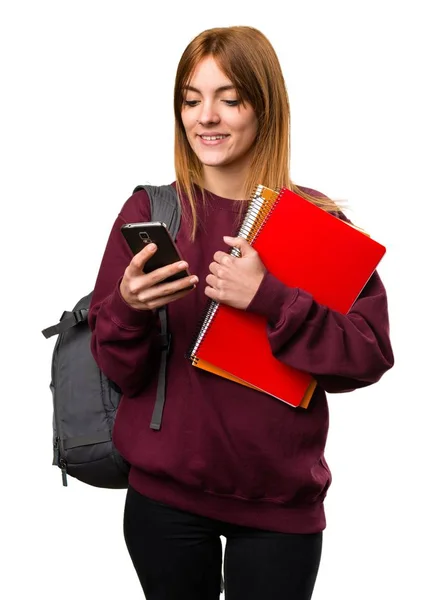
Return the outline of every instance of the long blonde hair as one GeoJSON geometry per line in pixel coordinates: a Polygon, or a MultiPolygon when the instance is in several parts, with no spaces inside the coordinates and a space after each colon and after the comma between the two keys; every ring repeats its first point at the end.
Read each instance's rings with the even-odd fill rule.
{"type": "Polygon", "coordinates": [[[190,145],[186,135],[181,116],[184,99],[184,88],[189,82],[197,65],[203,59],[211,55],[235,87],[240,101],[248,103],[254,109],[258,123],[258,132],[253,151],[252,160],[245,186],[246,197],[250,196],[258,183],[273,189],[286,187],[327,210],[337,210],[335,203],[327,197],[310,196],[294,184],[290,178],[290,106],[285,83],[278,57],[268,39],[257,29],[244,26],[207,29],[193,39],[186,48],[178,64],[174,92],[175,132],[175,167],[178,191],[181,198],[187,197],[190,206],[192,218],[192,239],[195,235],[197,226],[195,184],[203,190],[203,167],[190,145]]]}

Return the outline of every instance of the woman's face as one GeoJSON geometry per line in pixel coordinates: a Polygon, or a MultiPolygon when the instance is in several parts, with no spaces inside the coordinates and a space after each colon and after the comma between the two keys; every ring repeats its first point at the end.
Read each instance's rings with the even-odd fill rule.
{"type": "Polygon", "coordinates": [[[184,99],[182,111],[182,120],[188,140],[193,150],[204,166],[221,168],[229,166],[247,167],[250,162],[251,150],[257,135],[257,120],[253,108],[249,105],[239,104],[238,96],[232,83],[220,69],[211,56],[202,60],[197,66],[188,85],[184,90],[184,99]]]}

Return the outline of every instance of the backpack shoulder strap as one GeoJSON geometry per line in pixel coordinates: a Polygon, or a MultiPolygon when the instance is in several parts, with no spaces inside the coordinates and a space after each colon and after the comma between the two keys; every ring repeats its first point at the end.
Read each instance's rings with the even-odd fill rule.
{"type": "MultiPolygon", "coordinates": [[[[151,210],[151,220],[164,222],[172,236],[175,240],[179,229],[181,220],[181,207],[176,190],[172,185],[155,186],[147,185],[140,185],[134,188],[133,193],[143,189],[146,191],[149,197],[151,210]]],[[[154,430],[160,430],[165,401],[166,385],[166,372],[171,340],[171,335],[168,329],[168,324],[167,307],[164,306],[158,309],[158,313],[161,331],[160,335],[161,347],[161,355],[156,399],[151,421],[150,428],[154,430]]]]}
{"type": "Polygon", "coordinates": [[[138,185],[133,192],[134,193],[140,190],[145,190],[149,196],[151,211],[151,217],[153,221],[159,221],[164,222],[167,226],[169,231],[175,240],[181,223],[181,207],[176,190],[172,185],[153,186],[149,185],[138,185]]]}

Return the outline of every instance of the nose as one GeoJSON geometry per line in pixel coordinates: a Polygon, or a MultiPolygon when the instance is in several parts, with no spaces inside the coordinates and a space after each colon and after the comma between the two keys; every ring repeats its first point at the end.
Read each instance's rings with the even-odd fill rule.
{"type": "Polygon", "coordinates": [[[216,124],[220,122],[220,117],[213,102],[208,101],[201,104],[201,110],[197,118],[197,122],[204,125],[216,124]]]}

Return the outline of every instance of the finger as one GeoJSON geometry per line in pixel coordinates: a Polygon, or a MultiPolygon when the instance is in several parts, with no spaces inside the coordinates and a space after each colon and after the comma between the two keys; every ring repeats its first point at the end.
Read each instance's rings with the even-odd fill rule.
{"type": "Polygon", "coordinates": [[[129,265],[131,271],[135,274],[141,273],[145,265],[148,261],[157,251],[157,246],[153,243],[147,245],[139,252],[134,255],[129,265]]]}
{"type": "MultiPolygon", "coordinates": [[[[175,275],[179,272],[186,271],[189,265],[184,261],[179,261],[154,270],[146,275],[148,285],[153,286],[158,284],[162,282],[169,277],[175,275]]],[[[189,274],[185,273],[185,278],[189,274]]]]}
{"type": "Polygon", "coordinates": [[[223,239],[226,244],[234,248],[238,248],[240,252],[243,257],[255,252],[255,251],[246,240],[240,237],[236,237],[224,236],[223,239]]]}
{"type": "Polygon", "coordinates": [[[221,251],[217,251],[214,255],[214,261],[215,261],[221,265],[227,265],[225,266],[231,265],[235,258],[226,253],[221,251]]]}
{"type": "MultiPolygon", "coordinates": [[[[157,252],[157,248],[156,244],[152,243],[147,245],[133,257],[131,263],[130,263],[132,274],[141,274],[144,269],[145,265],[152,256],[157,252]]],[[[188,264],[184,261],[179,261],[151,272],[156,274],[152,280],[152,284],[156,283],[163,280],[179,271],[185,270],[188,268],[188,264]]]]}
{"type": "Polygon", "coordinates": [[[218,278],[211,274],[206,277],[206,283],[213,288],[216,289],[218,285],[218,278]]]}
{"type": "Polygon", "coordinates": [[[211,273],[217,277],[219,274],[221,269],[219,264],[215,262],[213,262],[209,265],[209,269],[210,273],[211,273]]]}
{"type": "Polygon", "coordinates": [[[207,286],[204,291],[205,295],[209,298],[216,301],[219,301],[219,296],[217,290],[210,286],[207,286]]]}
{"type": "MultiPolygon", "coordinates": [[[[154,270],[150,273],[144,274],[143,278],[143,282],[145,282],[145,287],[150,287],[159,283],[169,277],[176,274],[181,271],[186,271],[189,265],[184,261],[179,261],[154,270]]],[[[157,249],[154,244],[150,244],[135,255],[126,270],[129,277],[135,277],[143,275],[143,270],[147,261],[148,261],[154,253],[153,249],[150,254],[147,249],[151,246],[153,246],[157,249]]]]}
{"type": "Polygon", "coordinates": [[[194,290],[196,286],[189,288],[164,297],[156,298],[147,302],[146,305],[150,311],[159,308],[177,300],[186,296],[194,290]]]}
{"type": "Polygon", "coordinates": [[[190,277],[185,277],[173,282],[163,283],[150,287],[144,287],[138,295],[138,300],[142,302],[148,302],[165,298],[171,295],[177,294],[196,286],[198,282],[197,276],[190,277]]]}

